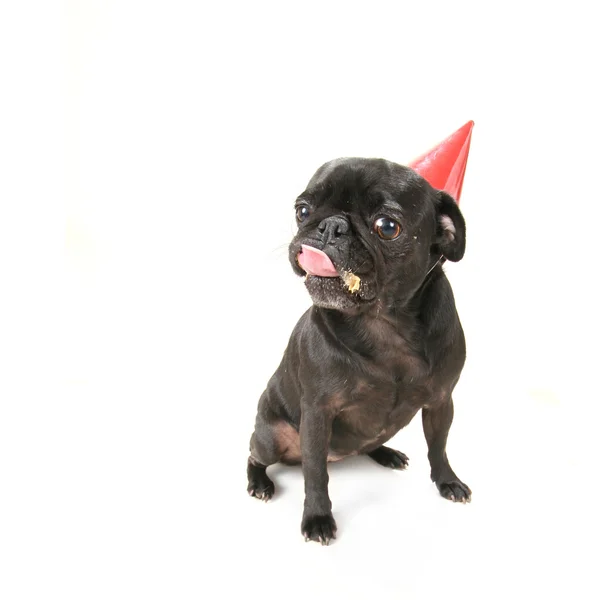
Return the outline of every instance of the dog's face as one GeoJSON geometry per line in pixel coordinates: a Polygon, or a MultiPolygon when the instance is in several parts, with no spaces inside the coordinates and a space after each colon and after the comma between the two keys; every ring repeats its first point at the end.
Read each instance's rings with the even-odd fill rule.
{"type": "Polygon", "coordinates": [[[381,303],[386,306],[408,300],[421,286],[428,272],[441,256],[452,261],[461,260],[465,249],[465,222],[454,200],[443,192],[437,191],[411,169],[382,159],[346,158],[325,163],[315,174],[295,204],[298,231],[290,245],[289,254],[291,264],[296,273],[306,277],[305,284],[315,305],[348,312],[357,312],[381,303]]]}

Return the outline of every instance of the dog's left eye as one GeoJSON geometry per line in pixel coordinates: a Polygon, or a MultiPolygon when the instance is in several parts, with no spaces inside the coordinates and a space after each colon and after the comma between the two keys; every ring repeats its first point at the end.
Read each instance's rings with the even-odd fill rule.
{"type": "Polygon", "coordinates": [[[298,206],[296,209],[296,218],[298,222],[303,222],[310,214],[310,212],[307,206],[303,205],[302,206],[298,206]]]}
{"type": "Polygon", "coordinates": [[[400,224],[396,221],[387,217],[381,217],[375,221],[374,226],[374,230],[381,239],[388,240],[395,239],[401,232],[401,228],[400,224]]]}

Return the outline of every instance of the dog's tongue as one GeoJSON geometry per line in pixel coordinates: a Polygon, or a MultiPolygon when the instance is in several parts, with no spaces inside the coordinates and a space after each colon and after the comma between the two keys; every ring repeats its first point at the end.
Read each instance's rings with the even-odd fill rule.
{"type": "Polygon", "coordinates": [[[298,257],[298,262],[307,274],[324,277],[336,277],[339,275],[329,257],[322,251],[307,245],[302,245],[302,250],[298,257]]]}

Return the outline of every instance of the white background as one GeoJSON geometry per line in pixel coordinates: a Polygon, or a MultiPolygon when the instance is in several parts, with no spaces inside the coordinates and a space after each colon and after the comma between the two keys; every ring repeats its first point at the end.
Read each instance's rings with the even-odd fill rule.
{"type": "Polygon", "coordinates": [[[118,2],[4,3],[0,20],[1,97],[0,342],[0,595],[4,598],[325,598],[592,597],[593,365],[592,273],[594,96],[592,89],[594,44],[585,3],[271,2],[118,2]],[[476,121],[461,206],[468,222],[468,253],[461,263],[447,266],[467,336],[469,358],[455,397],[455,420],[448,447],[453,468],[474,491],[472,505],[454,505],[440,498],[430,479],[419,417],[390,443],[412,459],[408,472],[390,472],[361,457],[330,467],[331,493],[340,536],[329,548],[304,543],[299,532],[304,485],[298,468],[270,468],[279,493],[268,506],[246,496],[245,463],[258,398],[279,360],[294,324],[310,300],[287,263],[286,248],[294,229],[292,203],[320,163],[339,156],[379,156],[406,163],[471,119],[476,121]]]}

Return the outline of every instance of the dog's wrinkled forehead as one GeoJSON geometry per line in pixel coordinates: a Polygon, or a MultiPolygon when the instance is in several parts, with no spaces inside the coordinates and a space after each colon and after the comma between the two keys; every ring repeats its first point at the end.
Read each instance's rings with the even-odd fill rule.
{"type": "Polygon", "coordinates": [[[311,179],[305,191],[302,195],[317,203],[339,210],[348,212],[356,208],[371,213],[392,202],[397,202],[404,211],[419,211],[427,194],[423,193],[427,186],[424,180],[410,168],[382,159],[341,158],[329,162],[320,167],[311,179]]]}

